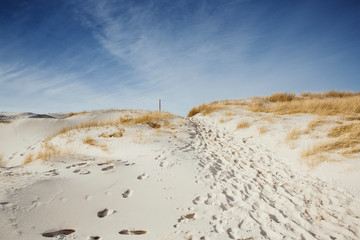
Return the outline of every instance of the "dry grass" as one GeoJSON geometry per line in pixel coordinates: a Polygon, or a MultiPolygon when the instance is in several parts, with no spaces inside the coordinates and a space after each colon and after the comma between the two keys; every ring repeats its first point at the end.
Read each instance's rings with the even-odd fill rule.
{"type": "Polygon", "coordinates": [[[105,144],[101,144],[96,141],[95,139],[88,137],[82,141],[84,142],[82,143],[87,144],[91,146],[96,147],[97,147],[101,148],[104,152],[108,150],[107,146],[105,144]]]}
{"type": "Polygon", "coordinates": [[[148,113],[147,113],[132,119],[130,122],[130,124],[146,124],[153,128],[159,128],[162,126],[168,126],[169,122],[167,121],[174,116],[173,114],[165,112],[150,112],[148,113]]]}
{"type": "Polygon", "coordinates": [[[322,117],[317,117],[319,118],[316,118],[309,122],[309,124],[308,124],[306,129],[305,132],[308,133],[311,131],[313,131],[318,127],[324,124],[328,123],[328,121],[322,117]]]}
{"type": "Polygon", "coordinates": [[[276,93],[270,96],[262,98],[266,101],[273,102],[287,102],[292,101],[296,99],[297,99],[296,94],[294,93],[276,93]]]}
{"type": "Polygon", "coordinates": [[[66,116],[62,118],[64,119],[69,118],[73,116],[84,114],[89,113],[88,111],[84,111],[80,112],[71,112],[66,116]]]}
{"type": "Polygon", "coordinates": [[[43,144],[42,143],[40,151],[36,154],[29,154],[25,157],[24,162],[24,164],[28,164],[36,160],[42,159],[40,160],[46,161],[55,156],[62,155],[72,154],[74,152],[70,151],[66,151],[59,149],[58,149],[51,144],[50,141],[52,139],[48,138],[47,138],[43,144]]]}
{"type": "Polygon", "coordinates": [[[329,98],[319,99],[315,98],[311,99],[298,99],[290,101],[285,102],[281,102],[269,103],[263,100],[259,99],[253,99],[252,103],[248,104],[248,110],[255,112],[263,112],[279,114],[295,114],[304,113],[322,115],[356,115],[360,114],[360,96],[354,96],[338,98],[329,98]]]}
{"type": "Polygon", "coordinates": [[[93,146],[96,146],[96,141],[92,138],[87,137],[87,138],[83,140],[83,143],[86,144],[93,146]]]}
{"type": "Polygon", "coordinates": [[[220,124],[221,122],[222,124],[230,121],[234,119],[232,118],[223,118],[219,120],[220,124]]]}
{"type": "Polygon", "coordinates": [[[344,149],[347,154],[353,153],[357,153],[359,152],[360,144],[360,122],[355,122],[357,123],[353,123],[346,125],[337,126],[333,128],[332,128],[328,134],[328,137],[336,138],[336,140],[329,146],[334,150],[340,149],[344,149]]]}
{"type": "Polygon", "coordinates": [[[235,113],[228,111],[230,112],[226,112],[225,115],[227,117],[231,117],[237,115],[235,113]]]}
{"type": "Polygon", "coordinates": [[[236,128],[237,130],[247,128],[251,127],[250,126],[250,125],[248,121],[243,121],[238,123],[236,128]]]}
{"type": "Polygon", "coordinates": [[[258,119],[261,121],[266,121],[270,123],[274,123],[277,121],[274,121],[278,118],[276,116],[272,115],[266,115],[262,116],[258,119]]]}
{"type": "Polygon", "coordinates": [[[3,156],[4,155],[0,154],[0,167],[4,167],[5,165],[5,163],[3,161],[3,156]]]}
{"type": "Polygon", "coordinates": [[[224,100],[222,101],[215,101],[209,104],[202,104],[190,110],[187,116],[187,117],[191,117],[195,115],[200,113],[203,115],[208,115],[212,113],[213,112],[217,111],[231,108],[233,106],[241,106],[245,105],[245,102],[242,100],[224,100]]]}
{"type": "Polygon", "coordinates": [[[344,120],[349,121],[360,121],[360,115],[355,115],[353,116],[348,116],[344,117],[344,120]]]}
{"type": "Polygon", "coordinates": [[[139,116],[135,117],[128,115],[122,117],[118,120],[118,124],[128,125],[137,124],[145,124],[153,128],[169,127],[169,119],[173,118],[174,116],[173,114],[166,112],[148,112],[139,116]]]}
{"type": "Polygon", "coordinates": [[[352,123],[353,124],[343,125],[337,126],[332,128],[327,135],[328,137],[335,138],[351,133],[352,131],[356,131],[356,128],[358,124],[352,123]]]}
{"type": "Polygon", "coordinates": [[[326,136],[334,139],[327,141],[319,142],[309,147],[301,152],[301,156],[309,167],[313,167],[324,161],[328,161],[335,154],[349,155],[353,154],[360,153],[360,122],[360,92],[355,93],[346,91],[328,91],[330,92],[310,93],[306,92],[296,96],[295,94],[283,93],[274,94],[268,97],[260,98],[253,98],[250,104],[248,104],[247,109],[256,112],[263,112],[281,115],[286,114],[315,114],[320,116],[309,123],[306,129],[302,131],[295,129],[291,130],[286,136],[286,140],[296,140],[302,134],[308,134],[324,124],[335,123],[343,125],[333,127],[326,136]],[[326,116],[335,116],[342,115],[345,121],[351,121],[353,122],[344,126],[341,121],[334,122],[327,119],[326,116]]]}
{"type": "Polygon", "coordinates": [[[169,119],[175,115],[165,112],[148,112],[146,113],[135,117],[131,115],[124,115],[118,119],[106,121],[93,121],[87,122],[74,126],[62,129],[49,138],[55,137],[59,135],[68,133],[73,130],[89,129],[90,128],[96,127],[113,126],[118,127],[121,132],[123,130],[120,125],[142,124],[146,124],[153,128],[168,127],[169,125],[169,119]]]}
{"type": "Polygon", "coordinates": [[[303,161],[308,167],[313,168],[320,164],[321,163],[327,160],[327,156],[326,158],[323,154],[321,155],[319,155],[319,153],[324,151],[323,144],[325,143],[318,143],[310,146],[306,149],[300,153],[300,157],[301,157],[303,161]],[[315,157],[313,156],[318,155],[315,157]]]}
{"type": "MultiPolygon", "coordinates": [[[[44,161],[49,160],[52,156],[62,155],[73,154],[73,151],[65,151],[57,148],[50,143],[51,140],[57,136],[64,134],[69,137],[74,134],[70,132],[74,130],[89,129],[95,127],[113,126],[117,127],[119,131],[108,136],[117,138],[122,137],[125,130],[120,125],[133,124],[146,124],[154,128],[166,127],[169,126],[169,119],[175,115],[165,112],[147,112],[139,116],[134,117],[129,115],[126,115],[118,119],[106,121],[95,121],[87,122],[74,126],[62,129],[53,135],[47,138],[41,148],[37,155],[28,154],[23,162],[26,164],[36,160],[41,159],[44,161]]],[[[91,138],[87,138],[83,140],[83,143],[96,147],[100,147],[103,151],[107,151],[108,149],[106,145],[98,143],[97,141],[91,138]]],[[[87,113],[86,112],[82,112],[77,114],[87,113]]]]}
{"type": "Polygon", "coordinates": [[[29,154],[25,157],[24,164],[28,164],[34,161],[35,160],[33,155],[31,154],[29,154]]]}
{"type": "Polygon", "coordinates": [[[290,132],[289,131],[285,138],[286,141],[294,140],[298,139],[298,137],[304,132],[302,131],[297,128],[293,128],[290,132]]]}
{"type": "Polygon", "coordinates": [[[359,91],[358,93],[354,93],[349,91],[338,91],[330,90],[332,91],[324,92],[320,92],[316,93],[306,92],[301,93],[300,96],[304,98],[316,99],[331,98],[341,98],[354,96],[358,96],[359,95],[359,91]]]}
{"type": "Polygon", "coordinates": [[[42,144],[41,149],[35,158],[33,158],[33,160],[42,159],[44,161],[46,161],[50,159],[51,157],[62,154],[62,152],[61,151],[57,149],[49,143],[49,140],[46,140],[44,144],[42,144]]]}
{"type": "Polygon", "coordinates": [[[221,110],[222,109],[226,109],[226,105],[221,105],[217,103],[212,103],[210,104],[203,104],[193,108],[194,109],[191,109],[187,116],[187,117],[191,117],[199,113],[202,113],[203,115],[207,115],[215,111],[221,110]]]}
{"type": "Polygon", "coordinates": [[[340,153],[344,155],[360,153],[360,124],[358,121],[357,123],[353,123],[346,125],[337,126],[331,129],[329,133],[328,132],[328,137],[334,138],[333,140],[314,144],[306,149],[300,154],[302,158],[306,159],[307,163],[314,166],[327,159],[324,157],[324,153],[340,153]]]}
{"type": "Polygon", "coordinates": [[[263,134],[269,131],[269,129],[264,125],[262,126],[261,126],[258,128],[259,134],[263,134]]]}

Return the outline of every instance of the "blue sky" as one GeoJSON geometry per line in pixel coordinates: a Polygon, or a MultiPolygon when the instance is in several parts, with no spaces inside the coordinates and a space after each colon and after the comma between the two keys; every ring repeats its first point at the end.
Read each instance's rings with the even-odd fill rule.
{"type": "Polygon", "coordinates": [[[200,1],[167,1],[163,0],[151,1],[97,1],[1,0],[0,8],[0,111],[64,112],[111,108],[156,110],[158,98],[162,98],[164,110],[183,115],[195,105],[222,99],[236,99],[269,94],[280,91],[297,92],[308,91],[345,90],[360,91],[360,1],[287,1],[248,1],[244,0],[200,1]]]}

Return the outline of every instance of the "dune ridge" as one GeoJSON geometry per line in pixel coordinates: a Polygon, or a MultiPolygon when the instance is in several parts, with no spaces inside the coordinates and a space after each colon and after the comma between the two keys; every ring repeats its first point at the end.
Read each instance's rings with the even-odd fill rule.
{"type": "MultiPolygon", "coordinates": [[[[185,118],[166,113],[130,110],[126,111],[111,110],[63,114],[3,114],[9,122],[0,124],[1,139],[0,154],[3,166],[0,170],[0,212],[0,234],[3,239],[39,239],[43,238],[66,239],[232,239],[358,239],[360,235],[360,201],[359,174],[357,131],[359,118],[355,115],[278,114],[248,110],[254,99],[218,101],[198,108],[195,115],[185,118]],[[302,150],[309,146],[315,146],[319,140],[330,139],[346,142],[350,138],[351,146],[322,150],[305,158],[301,157],[302,150]]],[[[276,96],[271,99],[282,99],[281,103],[301,97],[316,99],[340,98],[336,93],[315,95],[308,94],[276,96]]],[[[358,97],[348,93],[342,93],[341,98],[358,97]]],[[[271,104],[268,99],[263,98],[263,104],[271,104]]]]}

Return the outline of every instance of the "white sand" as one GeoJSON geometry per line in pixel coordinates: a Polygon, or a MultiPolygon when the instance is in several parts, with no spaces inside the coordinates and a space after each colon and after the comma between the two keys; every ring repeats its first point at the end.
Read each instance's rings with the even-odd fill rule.
{"type": "Polygon", "coordinates": [[[73,233],[52,237],[56,239],[99,239],[195,239],[360,239],[360,201],[347,186],[319,179],[298,164],[294,152],[278,145],[269,134],[256,139],[250,129],[246,131],[234,131],[237,119],[219,125],[217,114],[207,117],[197,116],[192,119],[175,118],[172,123],[176,128],[168,128],[158,131],[146,125],[124,126],[125,132],[123,138],[101,138],[101,133],[113,133],[119,130],[114,127],[93,128],[55,137],[50,141],[54,145],[77,154],[60,156],[45,162],[37,161],[24,166],[20,165],[28,153],[34,154],[39,150],[44,139],[63,127],[91,120],[112,119],[131,112],[95,112],[64,119],[30,119],[26,116],[19,116],[9,124],[0,124],[0,152],[7,167],[0,169],[0,239],[47,239],[41,234],[64,229],[74,229],[73,233]],[[100,145],[106,145],[108,150],[82,143],[86,137],[91,137],[100,145]],[[143,234],[139,235],[127,235],[123,233],[143,234]]]}

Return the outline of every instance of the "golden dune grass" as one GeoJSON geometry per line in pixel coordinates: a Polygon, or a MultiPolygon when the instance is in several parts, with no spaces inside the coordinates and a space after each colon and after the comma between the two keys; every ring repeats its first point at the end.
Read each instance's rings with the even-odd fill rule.
{"type": "Polygon", "coordinates": [[[269,131],[269,129],[264,125],[263,125],[258,128],[259,134],[263,134],[269,131]]]}
{"type": "Polygon", "coordinates": [[[349,91],[340,91],[330,90],[332,91],[324,92],[320,92],[316,93],[306,92],[301,93],[300,96],[304,98],[315,98],[319,99],[326,98],[341,98],[353,96],[360,95],[358,91],[358,93],[354,93],[349,91]]]}
{"type": "Polygon", "coordinates": [[[166,112],[149,112],[136,117],[128,116],[130,115],[120,118],[120,120],[119,120],[121,124],[146,124],[153,128],[159,128],[163,126],[166,127],[169,125],[169,119],[173,117],[174,117],[174,115],[170,113],[166,112]]]}
{"type": "Polygon", "coordinates": [[[25,157],[24,164],[29,164],[29,163],[34,161],[35,160],[32,154],[29,154],[25,157]]]}
{"type": "Polygon", "coordinates": [[[88,137],[82,141],[84,142],[82,143],[87,144],[94,147],[98,147],[102,149],[103,151],[107,151],[108,149],[106,145],[105,144],[101,144],[96,141],[95,139],[88,137]]]}
{"type": "MultiPolygon", "coordinates": [[[[278,93],[265,97],[254,97],[244,108],[253,112],[258,112],[271,113],[276,115],[297,114],[314,114],[320,116],[310,122],[305,130],[301,130],[293,129],[286,135],[285,140],[295,140],[302,134],[308,134],[324,124],[336,123],[331,120],[327,120],[327,116],[342,116],[344,120],[354,122],[349,125],[343,125],[337,126],[330,130],[327,136],[333,139],[329,141],[325,141],[317,143],[302,151],[301,155],[306,161],[308,165],[314,166],[324,161],[328,161],[329,154],[335,153],[346,154],[351,154],[360,153],[360,146],[358,125],[360,120],[360,92],[340,91],[333,91],[315,93],[304,92],[299,95],[292,93],[278,93]]],[[[215,111],[231,109],[231,102],[221,101],[217,101],[206,105],[206,103],[192,109],[189,113],[189,117],[193,116],[198,113],[206,115],[215,111]]],[[[239,123],[237,129],[249,127],[246,123],[239,123]]],[[[343,124],[343,121],[337,121],[336,124],[343,124]]],[[[244,100],[242,103],[237,105],[244,106],[244,100]]]]}
{"type": "Polygon", "coordinates": [[[298,138],[303,132],[297,128],[293,128],[290,132],[288,132],[285,138],[286,141],[294,140],[298,139],[298,138]]]}
{"type": "Polygon", "coordinates": [[[355,93],[330,91],[330,92],[321,93],[320,97],[297,97],[293,98],[289,97],[279,97],[281,94],[274,96],[267,97],[263,98],[254,98],[252,102],[249,104],[247,109],[256,112],[263,112],[279,114],[294,114],[305,113],[321,115],[356,115],[360,114],[360,93],[355,93]],[[278,96],[279,101],[273,100],[270,102],[270,99],[275,99],[276,96],[278,96]],[[291,100],[286,101],[286,99],[291,99],[291,100]],[[266,101],[267,98],[269,101],[266,101]]]}
{"type": "Polygon", "coordinates": [[[352,116],[348,116],[344,117],[344,120],[349,121],[360,121],[360,115],[354,115],[352,116]]]}
{"type": "Polygon", "coordinates": [[[264,112],[278,114],[294,114],[305,113],[321,115],[353,115],[352,118],[357,118],[360,113],[360,92],[355,93],[347,91],[333,91],[314,93],[306,92],[302,93],[298,96],[294,93],[276,93],[266,97],[254,97],[251,103],[247,104],[242,100],[233,100],[215,101],[209,104],[202,104],[190,110],[188,117],[191,117],[199,113],[207,115],[215,111],[226,109],[230,109],[232,105],[242,106],[247,105],[247,109],[254,112],[264,112]]]}
{"type": "Polygon", "coordinates": [[[318,164],[322,161],[315,159],[319,157],[323,159],[325,158],[320,156],[323,153],[333,153],[338,152],[345,155],[350,154],[360,153],[360,122],[358,122],[345,125],[337,126],[332,128],[328,134],[328,137],[333,138],[333,139],[329,141],[325,141],[318,143],[314,144],[301,152],[301,157],[309,162],[314,165],[313,161],[318,164]]]}
{"type": "Polygon", "coordinates": [[[225,123],[230,121],[234,119],[232,118],[223,118],[218,121],[221,123],[225,123]]]}
{"type": "MultiPolygon", "coordinates": [[[[225,100],[221,101],[215,101],[209,104],[202,104],[198,106],[191,109],[188,114],[187,117],[191,117],[195,115],[200,113],[203,115],[208,115],[212,113],[213,112],[226,109],[230,109],[233,106],[240,106],[245,105],[245,102],[242,100],[225,100]]],[[[228,114],[229,114],[229,112],[225,113],[228,114]]]]}
{"type": "Polygon", "coordinates": [[[227,117],[230,117],[235,116],[235,113],[229,111],[225,113],[226,118],[227,117]]]}
{"type": "Polygon", "coordinates": [[[66,150],[60,149],[54,146],[50,143],[51,138],[47,138],[43,144],[42,143],[40,151],[36,154],[31,154],[31,153],[26,156],[24,160],[24,164],[28,164],[34,161],[41,159],[42,161],[46,161],[50,159],[55,156],[64,155],[69,155],[74,153],[74,152],[70,150],[66,150]]]}
{"type": "Polygon", "coordinates": [[[41,159],[45,161],[49,159],[53,156],[60,155],[62,152],[58,149],[57,149],[49,143],[49,140],[48,140],[43,144],[42,144],[41,148],[36,157],[32,159],[35,159],[33,160],[41,159]]]}
{"type": "Polygon", "coordinates": [[[84,111],[80,112],[71,112],[66,116],[62,118],[64,119],[69,118],[73,116],[84,114],[89,113],[88,111],[84,111]]]}
{"type": "MultiPolygon", "coordinates": [[[[123,116],[118,119],[106,121],[93,121],[87,122],[74,126],[62,129],[46,139],[44,144],[42,145],[41,149],[37,155],[29,157],[26,161],[30,162],[38,159],[47,160],[54,156],[66,154],[72,154],[72,151],[65,151],[57,148],[53,146],[50,142],[50,140],[57,136],[64,134],[71,135],[70,131],[76,130],[87,129],[94,127],[114,126],[119,129],[119,133],[113,134],[114,137],[121,137],[124,130],[120,125],[139,124],[146,124],[154,128],[167,127],[169,124],[169,119],[175,115],[165,112],[147,112],[135,117],[128,115],[123,116]]],[[[84,140],[83,142],[90,145],[100,147],[103,151],[107,151],[107,146],[103,144],[100,144],[93,139],[89,138],[84,140]]]]}
{"type": "Polygon", "coordinates": [[[286,93],[276,93],[267,97],[261,98],[264,99],[265,101],[274,102],[286,102],[295,100],[297,98],[295,93],[288,93],[284,92],[286,93]]]}
{"type": "Polygon", "coordinates": [[[248,121],[243,121],[238,123],[236,128],[237,130],[246,128],[250,127],[250,125],[248,121]]]}
{"type": "Polygon", "coordinates": [[[87,129],[89,128],[96,127],[113,126],[118,127],[120,131],[124,130],[119,126],[123,125],[142,124],[146,124],[154,128],[159,128],[163,126],[165,127],[169,124],[168,120],[175,115],[165,112],[148,112],[139,116],[125,115],[119,118],[114,120],[102,121],[93,121],[82,123],[78,125],[62,129],[56,133],[50,138],[52,138],[59,135],[67,133],[70,131],[75,130],[87,129]]]}
{"type": "Polygon", "coordinates": [[[305,131],[306,133],[310,133],[308,132],[313,131],[318,127],[324,124],[328,123],[328,122],[325,118],[321,117],[318,117],[309,122],[305,131]]]}
{"type": "Polygon", "coordinates": [[[191,109],[187,116],[187,117],[191,117],[199,113],[202,113],[203,115],[207,115],[215,111],[221,110],[222,109],[226,109],[226,107],[225,105],[221,105],[216,103],[211,103],[213,104],[202,104],[198,106],[191,109]]]}

